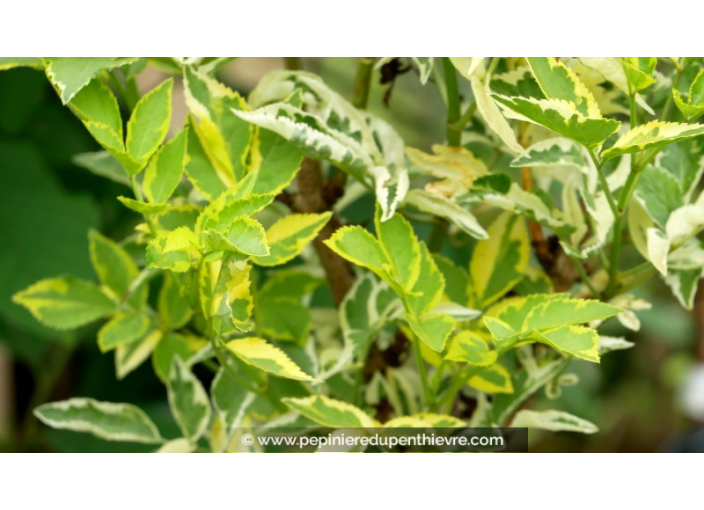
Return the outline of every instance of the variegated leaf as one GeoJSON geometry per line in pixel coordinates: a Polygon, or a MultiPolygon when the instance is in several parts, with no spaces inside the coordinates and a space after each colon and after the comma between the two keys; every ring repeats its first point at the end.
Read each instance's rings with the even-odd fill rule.
{"type": "Polygon", "coordinates": [[[101,402],[88,398],[73,398],[69,400],[44,404],[33,410],[34,414],[39,420],[53,428],[90,433],[100,438],[110,441],[121,441],[152,444],[160,443],[164,441],[155,425],[143,411],[132,404],[101,402]]]}

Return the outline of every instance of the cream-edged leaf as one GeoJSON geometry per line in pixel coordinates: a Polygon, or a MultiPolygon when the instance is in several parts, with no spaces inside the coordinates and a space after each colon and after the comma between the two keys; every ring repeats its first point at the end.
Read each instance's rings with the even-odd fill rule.
{"type": "Polygon", "coordinates": [[[296,364],[295,364],[285,352],[260,338],[250,337],[230,341],[226,344],[227,348],[235,354],[240,359],[248,364],[279,377],[303,381],[317,381],[314,378],[307,374],[296,364]]]}
{"type": "Polygon", "coordinates": [[[70,430],[76,432],[86,432],[109,441],[120,441],[151,444],[161,443],[164,441],[155,425],[142,410],[132,404],[102,402],[87,398],[73,398],[68,400],[44,404],[38,407],[33,411],[35,416],[44,423],[55,429],[70,430]]]}
{"type": "Polygon", "coordinates": [[[694,124],[687,124],[672,122],[653,121],[636,127],[623,134],[609,149],[602,152],[601,156],[605,160],[625,154],[657,149],[669,144],[699,136],[704,135],[704,125],[694,124]]]}
{"type": "Polygon", "coordinates": [[[205,433],[210,422],[211,412],[210,403],[206,392],[199,380],[193,375],[189,368],[180,357],[176,356],[172,360],[167,387],[169,404],[173,415],[184,436],[194,443],[205,433]]]}
{"type": "Polygon", "coordinates": [[[311,243],[325,226],[332,216],[331,212],[316,214],[312,213],[306,214],[291,214],[279,220],[266,230],[266,242],[270,250],[268,255],[258,255],[252,257],[252,262],[260,266],[272,266],[284,264],[299,255],[306,246],[311,243]]]}
{"type": "Polygon", "coordinates": [[[109,298],[93,283],[72,277],[62,277],[42,280],[15,294],[12,298],[14,302],[23,306],[39,321],[49,327],[62,330],[77,328],[113,313],[116,308],[115,303],[109,298]]]}
{"type": "Polygon", "coordinates": [[[323,426],[336,428],[375,427],[379,425],[375,420],[353,405],[321,395],[315,395],[305,398],[284,398],[283,401],[288,407],[306,417],[323,426]]]}
{"type": "Polygon", "coordinates": [[[599,429],[592,423],[563,411],[552,410],[546,411],[536,411],[525,409],[518,412],[511,423],[511,427],[518,427],[535,428],[557,432],[558,431],[577,432],[587,434],[597,433],[599,429]]]}

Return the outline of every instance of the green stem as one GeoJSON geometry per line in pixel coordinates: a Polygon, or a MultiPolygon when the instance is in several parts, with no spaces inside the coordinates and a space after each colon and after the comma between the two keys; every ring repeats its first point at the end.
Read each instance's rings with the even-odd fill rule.
{"type": "Polygon", "coordinates": [[[466,125],[470,122],[475,113],[477,109],[476,101],[473,101],[467,108],[458,121],[451,126],[453,130],[459,131],[461,133],[466,125]]]}
{"type": "Polygon", "coordinates": [[[353,92],[352,103],[356,108],[363,109],[367,108],[371,86],[371,81],[373,74],[373,70],[376,57],[359,57],[358,60],[353,92]]]}
{"type": "Polygon", "coordinates": [[[136,175],[132,175],[130,179],[131,186],[134,194],[138,201],[143,201],[143,196],[136,179],[136,175]]]}
{"type": "Polygon", "coordinates": [[[572,260],[573,264],[580,276],[581,280],[587,287],[590,291],[594,297],[599,298],[600,294],[593,285],[590,280],[585,270],[581,260],[577,257],[573,255],[570,255],[570,259],[572,260]]]}
{"type": "Polygon", "coordinates": [[[412,342],[414,354],[423,386],[426,401],[426,405],[430,410],[434,403],[434,395],[430,387],[425,365],[422,355],[420,344],[418,338],[414,338],[410,340],[412,342]]]}
{"type": "Polygon", "coordinates": [[[447,141],[450,146],[461,146],[461,137],[462,129],[459,130],[454,127],[461,117],[459,86],[456,69],[448,57],[443,57],[442,59],[445,82],[447,94],[447,141]]]}
{"type": "Polygon", "coordinates": [[[637,274],[634,274],[631,279],[624,283],[618,286],[615,290],[614,295],[620,294],[628,291],[640,285],[648,280],[656,274],[656,269],[649,264],[646,265],[650,267],[646,267],[637,274]]]}
{"type": "MultiPolygon", "coordinates": [[[[451,405],[456,400],[457,395],[468,382],[478,371],[480,367],[472,366],[467,366],[461,374],[455,380],[448,390],[444,394],[442,399],[437,402],[436,409],[440,409],[443,405],[451,405]]],[[[447,413],[451,413],[451,408],[447,413]]]]}
{"type": "Polygon", "coordinates": [[[614,196],[609,187],[606,177],[604,173],[602,164],[591,147],[588,151],[589,155],[597,170],[598,178],[601,186],[604,191],[606,197],[610,208],[611,208],[615,216],[618,215],[618,208],[617,203],[614,196]]]}
{"type": "Polygon", "coordinates": [[[630,120],[631,125],[631,129],[637,127],[638,123],[636,104],[635,97],[636,92],[632,92],[629,96],[630,120]]]}

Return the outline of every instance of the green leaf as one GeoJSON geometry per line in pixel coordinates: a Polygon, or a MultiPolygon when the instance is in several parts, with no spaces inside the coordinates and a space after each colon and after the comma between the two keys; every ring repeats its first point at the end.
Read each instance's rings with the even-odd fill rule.
{"type": "Polygon", "coordinates": [[[183,292],[181,287],[171,274],[166,274],[158,298],[158,309],[159,315],[165,326],[172,330],[176,330],[186,325],[192,316],[193,312],[187,297],[183,292]]]}
{"type": "Polygon", "coordinates": [[[175,272],[185,272],[189,270],[194,262],[200,258],[200,253],[198,250],[198,242],[192,231],[185,227],[182,227],[153,239],[147,246],[146,260],[149,267],[169,270],[175,272]]]}
{"type": "Polygon", "coordinates": [[[331,212],[316,214],[291,214],[275,222],[266,232],[266,242],[270,249],[269,256],[252,256],[252,262],[257,265],[266,267],[284,264],[297,256],[319,233],[331,218],[331,212]]]}
{"type": "MultiPolygon", "coordinates": [[[[92,265],[104,289],[108,293],[117,301],[123,301],[128,294],[131,286],[139,274],[139,270],[129,254],[118,244],[94,230],[89,230],[89,248],[92,265]]],[[[147,285],[142,285],[135,289],[128,302],[139,308],[146,302],[148,289],[147,285]]]]}
{"type": "Polygon", "coordinates": [[[699,267],[690,269],[672,269],[668,268],[668,273],[665,279],[673,294],[684,308],[691,311],[694,305],[694,301],[698,288],[699,281],[704,275],[704,267],[699,267]]]}
{"type": "Polygon", "coordinates": [[[148,316],[143,313],[126,312],[117,314],[98,331],[98,344],[102,352],[106,352],[115,348],[119,345],[126,344],[137,341],[147,333],[150,323],[148,316]]]}
{"type": "Polygon", "coordinates": [[[250,172],[254,177],[251,192],[255,193],[276,195],[285,189],[292,181],[299,169],[302,161],[302,154],[300,148],[269,130],[260,130],[257,137],[257,142],[253,146],[251,157],[253,161],[250,165],[250,172]]]}
{"type": "Polygon", "coordinates": [[[544,94],[535,78],[535,76],[529,66],[522,66],[504,73],[494,74],[491,77],[491,89],[495,92],[507,96],[513,96],[532,97],[538,99],[544,98],[544,94]]]}
{"type": "Polygon", "coordinates": [[[520,407],[543,386],[560,375],[571,361],[568,357],[538,365],[533,358],[533,363],[526,363],[525,370],[521,370],[515,373],[513,380],[514,393],[509,395],[505,394],[498,394],[493,396],[492,412],[495,423],[501,426],[507,426],[509,420],[520,407]]]}
{"type": "Polygon", "coordinates": [[[188,152],[187,162],[185,168],[186,175],[196,190],[211,202],[215,200],[228,188],[229,184],[221,179],[217,171],[209,159],[204,147],[199,138],[193,125],[195,121],[189,118],[184,130],[188,129],[187,154],[188,152]]]}
{"type": "Polygon", "coordinates": [[[278,272],[265,283],[257,294],[257,300],[255,311],[257,330],[271,338],[279,340],[288,340],[305,344],[311,324],[311,318],[308,306],[301,303],[301,299],[323,283],[320,279],[314,277],[303,271],[289,270],[278,272]]]}
{"type": "Polygon", "coordinates": [[[479,366],[486,366],[494,364],[498,358],[498,352],[494,349],[492,349],[490,339],[477,332],[471,331],[462,331],[454,336],[450,343],[445,359],[453,361],[463,362],[479,366]]]}
{"type": "Polygon", "coordinates": [[[107,178],[113,181],[126,186],[131,186],[129,176],[118,160],[107,151],[100,151],[102,152],[84,153],[75,155],[72,159],[73,163],[86,169],[96,175],[107,178]]]}
{"type": "Polygon", "coordinates": [[[538,341],[546,344],[567,355],[583,359],[587,361],[598,363],[600,359],[598,351],[599,342],[598,335],[595,330],[586,327],[570,325],[558,327],[547,331],[534,332],[533,337],[538,341]]]}
{"type": "Polygon", "coordinates": [[[514,389],[510,375],[506,368],[496,362],[495,364],[481,368],[469,379],[468,384],[478,390],[487,393],[513,393],[514,389]]]}
{"type": "Polygon", "coordinates": [[[382,425],[386,428],[403,428],[407,427],[420,428],[450,428],[465,427],[468,425],[463,421],[450,415],[442,415],[431,413],[419,413],[409,416],[403,416],[392,419],[382,425]]]}
{"type": "Polygon", "coordinates": [[[526,59],[541,89],[547,98],[566,101],[575,105],[577,111],[585,117],[594,118],[600,118],[601,116],[598,106],[591,92],[579,79],[575,73],[563,63],[552,57],[527,57],[526,59]]]}
{"type": "Polygon", "coordinates": [[[157,375],[164,383],[168,383],[169,374],[174,358],[177,357],[185,363],[201,349],[207,345],[207,340],[198,337],[173,333],[167,333],[158,343],[152,354],[152,362],[154,370],[157,375]]]}
{"type": "Polygon", "coordinates": [[[355,108],[341,96],[332,90],[318,77],[312,74],[298,71],[275,71],[262,78],[250,96],[250,104],[257,109],[251,111],[233,110],[234,114],[250,123],[274,132],[301,148],[307,157],[330,161],[357,179],[374,188],[385,220],[389,218],[403,199],[408,189],[408,178],[403,151],[403,141],[390,125],[378,118],[355,108]],[[295,105],[288,101],[296,91],[302,103],[295,105]]]}
{"type": "Polygon", "coordinates": [[[504,106],[510,117],[535,123],[573,140],[587,147],[593,147],[601,144],[620,128],[620,122],[612,119],[598,118],[588,118],[579,112],[574,104],[563,100],[549,99],[544,100],[518,97],[507,97],[499,95],[493,95],[494,99],[504,106]]]}
{"type": "Polygon", "coordinates": [[[93,283],[71,277],[44,279],[13,295],[14,302],[23,306],[29,310],[36,319],[45,325],[57,329],[73,329],[84,325],[111,314],[115,309],[115,304],[93,283]]]}
{"type": "Polygon", "coordinates": [[[655,150],[669,144],[689,139],[704,134],[704,125],[694,124],[687,124],[672,122],[664,122],[656,120],[633,128],[620,137],[613,146],[601,153],[601,157],[605,160],[625,154],[630,154],[647,150],[655,150]]]}
{"type": "Polygon", "coordinates": [[[43,69],[44,65],[41,57],[0,57],[0,71],[3,71],[20,67],[28,67],[36,69],[43,69]]]}
{"type": "Polygon", "coordinates": [[[679,184],[686,202],[690,201],[704,172],[704,163],[701,159],[701,155],[704,149],[704,140],[701,138],[695,138],[688,141],[667,145],[656,158],[656,166],[666,170],[674,176],[679,184]]]}
{"type": "Polygon", "coordinates": [[[396,309],[393,303],[399,303],[393,291],[384,283],[379,281],[370,274],[366,273],[356,280],[355,284],[343,301],[340,307],[340,324],[345,341],[345,346],[349,352],[349,360],[354,354],[362,355],[379,332],[392,318],[396,309]]]}
{"type": "Polygon", "coordinates": [[[509,213],[502,213],[488,229],[489,239],[478,242],[476,246],[470,262],[470,274],[475,306],[479,308],[485,307],[498,299],[509,291],[523,278],[530,254],[530,245],[524,219],[509,213]]]}
{"type": "Polygon", "coordinates": [[[179,356],[174,356],[170,370],[167,390],[169,403],[172,413],[184,436],[194,443],[204,434],[208,427],[211,415],[211,408],[207,393],[198,379],[193,375],[188,367],[179,356]]]}
{"type": "Polygon", "coordinates": [[[185,128],[175,137],[160,148],[147,166],[142,184],[146,198],[151,202],[166,202],[171,196],[180,182],[188,158],[187,153],[187,146],[188,132],[185,128]]]}
{"type": "Polygon", "coordinates": [[[288,407],[315,422],[326,427],[339,428],[367,427],[371,428],[379,426],[377,422],[366,414],[360,409],[348,403],[332,399],[322,395],[315,395],[305,398],[284,398],[283,401],[288,407]]]}
{"type": "Polygon", "coordinates": [[[576,432],[588,434],[592,434],[598,432],[598,428],[592,423],[588,421],[577,417],[563,411],[550,410],[546,411],[536,411],[525,409],[518,412],[511,423],[512,427],[519,427],[535,428],[552,431],[559,431],[576,432]]]}
{"type": "Polygon", "coordinates": [[[437,267],[426,246],[424,243],[420,243],[421,260],[420,261],[420,275],[412,290],[412,294],[406,297],[406,302],[409,308],[417,317],[421,317],[435,308],[442,298],[445,286],[445,280],[442,274],[437,267]]]}
{"type": "Polygon", "coordinates": [[[378,213],[375,222],[379,243],[389,262],[391,277],[404,289],[411,292],[419,277],[421,268],[421,258],[420,245],[411,225],[406,219],[399,215],[395,215],[387,221],[381,222],[378,213]]]}
{"type": "Polygon", "coordinates": [[[173,207],[169,204],[165,203],[151,203],[138,201],[124,196],[118,196],[117,199],[128,209],[143,215],[145,218],[154,215],[163,214],[169,211],[173,207]]]}
{"type": "Polygon", "coordinates": [[[525,154],[517,157],[511,163],[511,167],[556,167],[561,169],[566,168],[574,168],[580,171],[588,165],[578,144],[563,138],[551,138],[549,139],[540,141],[532,145],[527,149],[525,154]]]}
{"type": "Polygon", "coordinates": [[[284,352],[271,344],[260,338],[251,337],[234,340],[227,343],[227,348],[243,361],[264,371],[280,377],[297,380],[314,382],[316,380],[304,372],[284,352]]]}
{"type": "Polygon", "coordinates": [[[652,75],[657,64],[657,57],[622,57],[622,65],[628,81],[629,87],[636,91],[640,91],[657,82],[652,75]]]}
{"type": "Polygon", "coordinates": [[[684,199],[680,184],[674,176],[668,171],[658,167],[652,166],[648,166],[641,173],[635,193],[636,196],[645,207],[647,212],[660,227],[664,228],[671,213],[684,205],[684,199]]]}
{"type": "Polygon", "coordinates": [[[230,226],[232,222],[239,218],[251,216],[261,211],[269,205],[276,198],[272,195],[251,195],[245,198],[241,197],[239,188],[234,188],[221,196],[210,204],[201,214],[198,219],[196,226],[196,234],[208,230],[216,230],[224,233],[230,226]]]}
{"type": "Polygon", "coordinates": [[[125,146],[129,155],[137,161],[140,166],[134,173],[138,173],[157,150],[163,141],[167,133],[171,119],[173,79],[167,79],[141,98],[135,107],[127,126],[127,136],[125,146]]]}
{"type": "Polygon", "coordinates": [[[50,81],[58,90],[63,103],[67,104],[77,93],[102,71],[112,69],[136,61],[135,57],[45,57],[46,73],[50,81]]]}
{"type": "Polygon", "coordinates": [[[188,439],[182,438],[178,438],[169,441],[159,448],[155,453],[192,453],[196,450],[196,446],[191,443],[188,439]]]}
{"type": "Polygon", "coordinates": [[[427,316],[421,319],[416,318],[410,314],[406,314],[405,318],[414,334],[425,344],[433,350],[437,352],[442,352],[448,337],[455,327],[455,321],[448,315],[442,314],[427,316]]]}
{"type": "Polygon", "coordinates": [[[269,255],[270,251],[266,241],[266,234],[262,225],[254,219],[244,217],[233,221],[230,226],[225,235],[228,241],[239,251],[248,255],[264,257],[269,255]]]}
{"type": "Polygon", "coordinates": [[[581,324],[599,320],[603,320],[621,313],[623,309],[595,300],[588,300],[555,296],[544,302],[540,303],[530,302],[526,299],[525,303],[529,303],[530,310],[526,317],[522,330],[544,329],[571,324],[581,324]]]}
{"type": "MultiPolygon", "coordinates": [[[[110,138],[119,140],[119,145],[122,146],[123,134],[122,120],[117,99],[110,89],[104,83],[99,80],[93,80],[79,92],[78,92],[68,105],[73,112],[85,123],[89,122],[103,126],[111,133],[110,138]]],[[[104,142],[98,139],[99,143],[103,144],[104,142]]]]}
{"type": "Polygon", "coordinates": [[[101,402],[88,398],[73,398],[65,401],[55,402],[41,405],[34,410],[34,414],[39,420],[53,428],[81,432],[88,432],[100,438],[110,441],[121,441],[152,444],[165,442],[157,428],[145,413],[137,407],[132,404],[101,402]]]}
{"type": "Polygon", "coordinates": [[[383,271],[384,267],[388,262],[386,256],[374,236],[365,229],[359,226],[346,226],[339,229],[328,239],[323,242],[336,253],[345,259],[358,266],[366,268],[378,273],[383,271]]]}
{"type": "Polygon", "coordinates": [[[230,433],[241,423],[250,405],[254,399],[254,395],[241,387],[227,371],[223,366],[218,372],[211,386],[211,393],[213,405],[217,412],[221,420],[226,431],[230,433]]]}
{"type": "Polygon", "coordinates": [[[254,219],[243,217],[232,221],[227,231],[223,234],[217,231],[209,230],[203,232],[202,238],[207,250],[218,250],[231,251],[248,255],[266,257],[270,251],[266,241],[266,234],[262,225],[254,219]]]}
{"type": "Polygon", "coordinates": [[[522,154],[524,150],[517,140],[513,129],[492,97],[490,85],[490,81],[491,77],[488,75],[481,79],[476,75],[472,75],[470,79],[471,88],[474,95],[477,106],[477,110],[489,128],[498,135],[500,139],[511,152],[517,154],[522,154]]]}
{"type": "Polygon", "coordinates": [[[453,302],[463,306],[468,304],[470,301],[468,293],[469,285],[469,275],[467,270],[456,265],[449,259],[437,254],[433,254],[433,258],[445,281],[445,293],[449,299],[453,302]]]}
{"type": "Polygon", "coordinates": [[[213,79],[186,66],[183,71],[183,80],[187,105],[190,111],[199,121],[191,124],[204,149],[210,164],[215,171],[218,180],[228,189],[244,177],[253,129],[247,122],[232,114],[232,110],[239,111],[248,109],[246,102],[235,92],[213,79]]]}
{"type": "Polygon", "coordinates": [[[142,339],[132,343],[119,345],[115,351],[115,365],[117,378],[121,380],[138,367],[150,356],[162,338],[163,334],[161,331],[151,331],[142,339]]]}
{"type": "Polygon", "coordinates": [[[675,88],[672,89],[673,98],[676,106],[683,114],[688,119],[696,118],[704,114],[704,70],[700,70],[695,77],[690,86],[688,96],[686,99],[682,97],[681,93],[675,88]]]}

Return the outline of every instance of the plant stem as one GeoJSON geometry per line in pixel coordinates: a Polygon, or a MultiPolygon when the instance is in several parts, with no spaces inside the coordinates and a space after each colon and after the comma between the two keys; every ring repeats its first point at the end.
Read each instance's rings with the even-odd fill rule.
{"type": "Polygon", "coordinates": [[[138,201],[143,201],[143,196],[136,179],[136,175],[132,175],[130,179],[131,186],[134,194],[138,201]]]}
{"type": "Polygon", "coordinates": [[[636,287],[650,279],[656,273],[656,269],[649,264],[646,265],[650,267],[644,267],[638,274],[634,274],[632,278],[627,282],[620,285],[614,290],[614,295],[620,294],[628,291],[636,287]]]}
{"type": "Polygon", "coordinates": [[[587,150],[590,156],[590,157],[596,168],[600,184],[603,189],[609,205],[609,206],[616,217],[618,213],[618,208],[617,203],[614,196],[609,187],[607,182],[606,177],[603,171],[603,166],[594,152],[591,148],[587,150]]]}
{"type": "Polygon", "coordinates": [[[412,338],[411,342],[413,346],[414,356],[415,357],[423,387],[426,401],[426,405],[430,410],[434,404],[434,395],[431,390],[421,349],[419,341],[417,338],[412,338]]]}
{"type": "Polygon", "coordinates": [[[468,366],[464,370],[464,372],[459,375],[445,393],[443,398],[437,402],[436,409],[440,409],[444,404],[451,404],[456,400],[457,395],[468,382],[476,373],[480,367],[468,366]]]}
{"type": "Polygon", "coordinates": [[[455,127],[461,116],[460,104],[459,85],[456,71],[453,64],[447,56],[442,58],[445,82],[447,94],[447,141],[449,146],[460,146],[461,142],[461,136],[462,130],[455,127]]]}
{"type": "Polygon", "coordinates": [[[590,291],[594,297],[599,298],[600,294],[593,285],[590,280],[585,270],[581,260],[577,257],[573,255],[570,255],[570,258],[573,264],[580,276],[581,280],[587,287],[590,291]]]}
{"type": "Polygon", "coordinates": [[[637,109],[636,110],[635,92],[633,92],[629,95],[629,99],[630,119],[631,129],[632,129],[638,126],[637,109]]]}
{"type": "Polygon", "coordinates": [[[359,57],[358,60],[352,99],[352,103],[356,108],[363,109],[367,108],[371,86],[371,81],[373,74],[374,64],[376,60],[376,57],[359,57]]]}
{"type": "Polygon", "coordinates": [[[472,101],[467,108],[458,121],[454,123],[451,127],[455,130],[461,133],[464,128],[471,120],[473,116],[477,109],[476,101],[472,101]]]}

